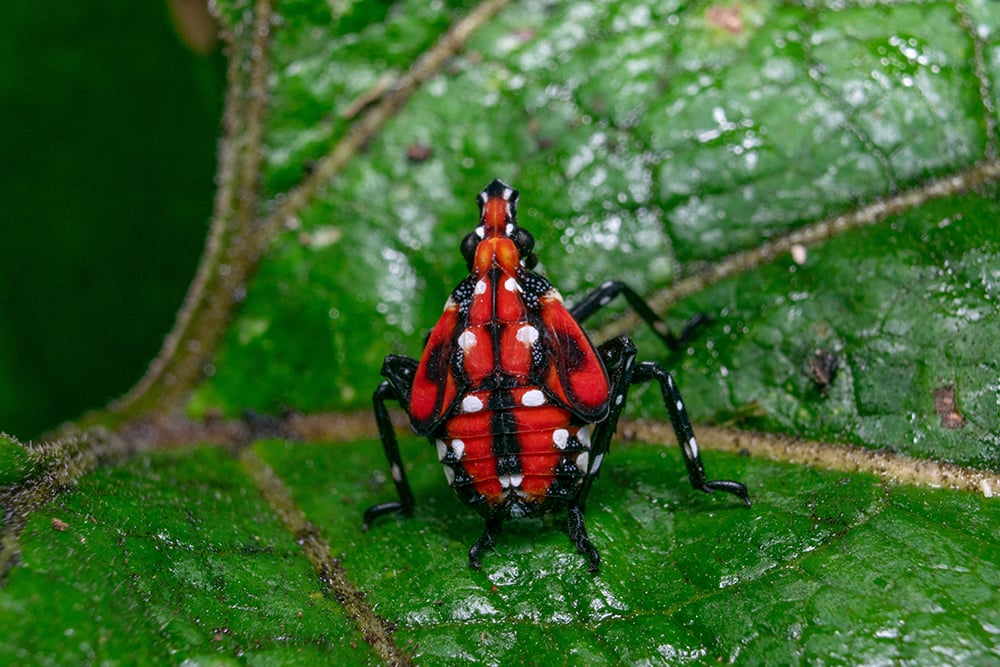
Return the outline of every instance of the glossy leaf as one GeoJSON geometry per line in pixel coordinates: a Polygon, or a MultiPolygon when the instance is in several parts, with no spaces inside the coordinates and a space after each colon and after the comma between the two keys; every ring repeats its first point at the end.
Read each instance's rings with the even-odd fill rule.
{"type": "MultiPolygon", "coordinates": [[[[277,5],[218,2],[234,61],[215,238],[203,263],[205,294],[136,395],[90,421],[111,427],[36,445],[0,440],[5,521],[0,563],[0,663],[156,662],[572,664],[990,662],[1000,659],[1000,481],[1000,346],[996,334],[1000,239],[996,233],[998,4],[946,2],[804,5],[623,2],[557,3],[321,3],[303,0],[277,5]],[[362,532],[361,512],[395,495],[372,423],[352,421],[369,403],[386,352],[415,354],[465,267],[457,246],[475,222],[475,193],[496,176],[521,189],[521,224],[533,232],[547,276],[571,299],[613,276],[666,305],[673,326],[702,311],[713,317],[689,348],[671,356],[648,330],[634,331],[643,355],[674,367],[689,410],[699,420],[756,429],[778,460],[729,452],[702,438],[708,475],[747,483],[754,506],[691,490],[675,443],[616,443],[588,500],[588,530],[604,561],[593,576],[567,539],[563,516],[509,523],[479,572],[467,568],[467,548],[482,530],[482,519],[455,499],[428,443],[406,436],[400,443],[418,505],[412,518],[388,517],[362,532]],[[854,444],[863,469],[831,469],[792,462],[803,438],[824,453],[854,444]],[[983,493],[932,488],[923,466],[936,466],[983,493]],[[923,485],[909,487],[880,476],[879,449],[923,485]],[[441,35],[464,16],[475,17],[456,37],[462,53],[438,52],[441,35]]],[[[665,425],[658,392],[638,387],[631,414],[665,425]]],[[[608,335],[629,320],[615,308],[591,328],[608,335]]]]}
{"type": "MultiPolygon", "coordinates": [[[[970,167],[996,149],[995,118],[976,86],[976,35],[955,8],[947,3],[867,9],[773,8],[762,14],[747,8],[655,9],[642,3],[575,4],[550,8],[529,3],[510,7],[474,37],[466,55],[421,90],[368,148],[275,242],[220,352],[212,378],[199,389],[191,409],[236,414],[248,407],[263,411],[363,408],[385,351],[414,354],[465,266],[455,248],[475,221],[474,194],[496,174],[522,189],[522,224],[537,236],[543,265],[565,294],[575,297],[612,275],[647,291],[670,283],[675,262],[711,260],[855,206],[860,201],[970,167]],[[431,159],[414,165],[405,155],[415,143],[431,148],[431,159]],[[637,73],[635,80],[615,75],[624,68],[637,73]]],[[[995,325],[998,248],[990,227],[997,213],[985,197],[957,198],[886,220],[873,231],[859,228],[816,250],[799,273],[788,255],[761,270],[774,274],[764,289],[747,288],[746,274],[718,287],[729,295],[683,305],[682,315],[702,310],[718,318],[704,341],[761,337],[751,351],[707,349],[700,341],[684,364],[699,385],[694,415],[727,421],[750,410],[772,414],[762,427],[998,467],[996,365],[984,360],[1000,357],[995,325]],[[808,390],[807,356],[825,346],[841,358],[832,400],[808,390]],[[954,383],[971,427],[949,433],[935,426],[932,391],[954,383]],[[737,379],[719,375],[748,365],[737,379]],[[848,271],[852,281],[829,279],[848,271]],[[888,342],[901,333],[906,344],[888,342]],[[939,305],[928,313],[928,296],[939,305]]],[[[272,149],[264,173],[287,172],[288,146],[272,149]]],[[[975,5],[987,36],[995,5],[975,5]]]]}

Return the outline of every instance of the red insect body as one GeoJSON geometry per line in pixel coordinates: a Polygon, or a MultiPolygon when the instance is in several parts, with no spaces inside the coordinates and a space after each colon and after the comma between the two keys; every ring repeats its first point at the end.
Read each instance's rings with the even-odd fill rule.
{"type": "Polygon", "coordinates": [[[381,372],[386,377],[374,394],[375,417],[400,501],[377,504],[365,510],[364,527],[386,513],[412,513],[414,502],[385,401],[396,400],[408,412],[413,430],[434,442],[447,479],[460,497],[486,517],[486,529],[469,550],[469,564],[479,568],[482,550],[492,546],[504,520],[567,509],[569,537],[596,573],[601,560],[584,527],[584,503],[607,451],[630,386],[642,382],[659,382],[665,406],[679,440],[692,487],[710,493],[719,489],[750,502],[746,486],[734,481],[707,479],[683,401],[672,377],[655,362],[635,362],[636,347],[623,335],[594,348],[578,324],[621,293],[669,347],[676,349],[703,318],[695,318],[678,339],[633,289],[617,281],[607,281],[568,311],[549,280],[534,272],[533,237],[516,223],[517,192],[497,179],[479,195],[480,223],[461,245],[470,273],[451,294],[419,361],[398,355],[387,355],[381,372]]]}
{"type": "Polygon", "coordinates": [[[608,376],[592,345],[565,307],[558,292],[542,277],[526,268],[516,241],[513,190],[499,186],[483,192],[481,219],[469,277],[453,292],[429,338],[412,385],[410,412],[415,429],[434,434],[447,476],[465,500],[489,515],[498,505],[508,518],[549,511],[549,500],[566,501],[589,470],[589,425],[607,414],[609,393],[608,376]]]}

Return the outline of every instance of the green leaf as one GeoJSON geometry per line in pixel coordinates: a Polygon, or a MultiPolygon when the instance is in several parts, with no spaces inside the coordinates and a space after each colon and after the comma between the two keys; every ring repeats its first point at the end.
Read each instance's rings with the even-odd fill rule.
{"type": "Polygon", "coordinates": [[[997,331],[1000,239],[997,235],[999,4],[988,2],[741,4],[626,2],[556,3],[255,3],[229,1],[216,6],[229,44],[229,88],[213,231],[190,297],[149,374],[122,400],[39,445],[0,439],[0,498],[6,511],[0,553],[0,662],[55,664],[106,662],[358,663],[619,664],[845,662],[990,663],[1000,655],[1000,350],[997,331]],[[427,442],[403,436],[401,450],[418,505],[413,517],[382,519],[363,533],[361,512],[396,496],[368,409],[385,353],[415,354],[465,267],[457,246],[475,223],[475,194],[495,176],[521,189],[521,223],[535,235],[544,270],[571,301],[611,276],[626,280],[678,326],[701,311],[713,318],[690,347],[672,355],[621,306],[592,323],[600,339],[631,329],[643,356],[673,369],[699,433],[709,476],[745,482],[755,504],[692,490],[656,388],[636,387],[622,432],[589,498],[586,526],[603,559],[595,576],[567,539],[563,515],[508,523],[480,571],[468,569],[467,551],[483,522],[450,491],[427,442]]]}
{"type": "Polygon", "coordinates": [[[64,664],[96,661],[127,664],[142,656],[157,662],[181,651],[185,660],[206,661],[251,651],[257,660],[276,660],[284,664],[314,664],[318,660],[361,661],[371,653],[339,604],[317,592],[315,576],[295,541],[274,516],[235,461],[223,450],[200,448],[136,458],[120,468],[103,468],[81,479],[76,489],[31,515],[21,535],[20,565],[11,571],[0,604],[6,629],[0,648],[6,660],[37,664],[64,664]]]}

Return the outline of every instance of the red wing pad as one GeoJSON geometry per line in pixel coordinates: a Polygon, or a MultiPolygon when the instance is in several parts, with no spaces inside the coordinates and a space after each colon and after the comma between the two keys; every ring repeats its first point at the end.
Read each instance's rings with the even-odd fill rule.
{"type": "Polygon", "coordinates": [[[544,387],[578,416],[591,423],[601,420],[607,412],[609,404],[609,382],[606,370],[591,342],[557,297],[545,295],[539,299],[541,322],[545,329],[542,348],[550,359],[543,381],[544,387]]]}
{"type": "Polygon", "coordinates": [[[413,381],[409,412],[414,429],[419,433],[426,434],[447,412],[459,394],[466,387],[460,387],[454,375],[452,365],[457,345],[456,327],[458,323],[458,307],[450,304],[430,334],[413,381]]]}

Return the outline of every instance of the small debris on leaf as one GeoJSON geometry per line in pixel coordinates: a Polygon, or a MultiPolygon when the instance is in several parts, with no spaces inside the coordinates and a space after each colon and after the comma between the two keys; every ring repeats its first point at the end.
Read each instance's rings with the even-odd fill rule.
{"type": "Polygon", "coordinates": [[[839,361],[836,354],[825,349],[816,349],[807,362],[809,373],[814,383],[821,393],[825,393],[827,389],[832,383],[835,377],[839,361]]]}
{"type": "Polygon", "coordinates": [[[68,523],[58,518],[52,517],[51,524],[54,529],[61,532],[68,530],[69,525],[68,523]]]}
{"type": "Polygon", "coordinates": [[[415,143],[408,146],[406,152],[407,159],[412,163],[420,163],[429,159],[433,152],[432,148],[430,145],[419,143],[415,143]]]}
{"type": "Polygon", "coordinates": [[[794,244],[791,248],[791,256],[795,264],[800,266],[805,264],[808,255],[806,246],[800,244],[794,244]]]}
{"type": "Polygon", "coordinates": [[[934,389],[933,394],[935,410],[941,419],[941,427],[948,429],[959,429],[965,426],[966,421],[964,417],[957,411],[955,399],[955,388],[954,384],[934,389]]]}
{"type": "Polygon", "coordinates": [[[744,25],[742,12],[739,6],[713,6],[708,9],[706,13],[706,18],[709,24],[732,34],[737,35],[743,32],[744,25]]]}

